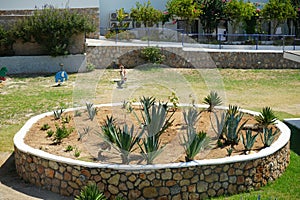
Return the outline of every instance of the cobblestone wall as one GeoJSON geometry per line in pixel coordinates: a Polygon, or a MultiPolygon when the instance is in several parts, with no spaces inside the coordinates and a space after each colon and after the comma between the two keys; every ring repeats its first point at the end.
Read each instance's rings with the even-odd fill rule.
{"type": "MultiPolygon", "coordinates": [[[[251,51],[247,52],[223,51],[210,52],[198,51],[184,51],[179,47],[163,47],[162,51],[166,58],[163,63],[171,67],[187,67],[208,68],[212,68],[216,67],[221,68],[230,68],[255,69],[259,68],[268,69],[275,69],[300,68],[300,64],[283,58],[283,52],[271,52],[251,51]]],[[[110,65],[114,61],[117,63],[122,63],[125,67],[130,68],[146,63],[140,56],[141,48],[146,48],[139,46],[88,46],[86,50],[87,54],[87,62],[93,63],[98,68],[104,68],[110,65]]]]}
{"type": "Polygon", "coordinates": [[[68,196],[79,194],[80,189],[88,183],[96,183],[99,189],[103,190],[107,197],[112,198],[118,196],[122,196],[128,199],[198,199],[202,199],[227,194],[233,194],[256,189],[267,184],[267,182],[275,180],[284,172],[290,161],[290,155],[289,144],[286,145],[273,154],[262,158],[240,162],[226,164],[197,166],[147,170],[121,170],[106,168],[92,168],[67,164],[53,161],[45,159],[22,152],[15,148],[15,161],[18,174],[25,180],[36,185],[60,194],[68,196]]]}

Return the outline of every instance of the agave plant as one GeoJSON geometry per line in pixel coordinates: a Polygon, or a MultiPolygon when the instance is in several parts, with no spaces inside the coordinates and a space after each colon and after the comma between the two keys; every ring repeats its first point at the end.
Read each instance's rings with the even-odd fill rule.
{"type": "Polygon", "coordinates": [[[216,122],[216,126],[215,128],[211,119],[210,117],[210,119],[212,126],[213,131],[214,131],[219,139],[223,139],[224,137],[225,128],[226,116],[225,112],[222,112],[219,119],[218,114],[214,112],[213,111],[216,122]]]}
{"type": "Polygon", "coordinates": [[[114,144],[115,142],[116,144],[116,139],[114,134],[113,133],[117,131],[117,128],[115,124],[115,120],[112,115],[111,117],[107,116],[106,116],[106,120],[105,120],[103,125],[101,127],[103,136],[105,140],[109,142],[114,144]]]}
{"type": "Polygon", "coordinates": [[[268,147],[271,146],[271,145],[273,142],[275,138],[275,137],[279,132],[279,131],[277,128],[273,134],[273,129],[271,128],[263,128],[263,130],[261,134],[260,134],[262,141],[264,145],[264,147],[268,147]]]}
{"type": "Polygon", "coordinates": [[[207,138],[207,133],[202,131],[198,133],[196,133],[196,129],[192,128],[188,128],[187,135],[188,136],[183,136],[183,143],[182,143],[186,153],[186,161],[190,161],[193,160],[196,155],[202,150],[208,147],[210,142],[210,138],[208,136],[207,138]]]}
{"type": "Polygon", "coordinates": [[[266,128],[270,125],[275,124],[275,123],[277,119],[277,118],[274,113],[272,109],[269,107],[264,107],[261,111],[259,115],[255,117],[255,121],[256,120],[259,127],[262,128],[266,128]]]}
{"type": "Polygon", "coordinates": [[[99,190],[96,184],[91,184],[86,186],[81,190],[79,195],[75,197],[75,200],[106,200],[106,198],[104,194],[99,190]]]}
{"type": "Polygon", "coordinates": [[[189,108],[188,111],[185,111],[183,112],[184,120],[187,126],[192,127],[194,127],[197,121],[199,120],[201,112],[199,112],[194,108],[189,108]]]}
{"type": "Polygon", "coordinates": [[[228,114],[227,112],[227,115],[225,123],[224,131],[225,143],[232,146],[233,148],[233,146],[238,144],[240,138],[239,136],[243,128],[247,122],[247,120],[241,124],[242,116],[243,118],[243,113],[239,113],[239,114],[234,113],[228,114]]]}
{"type": "Polygon", "coordinates": [[[168,128],[169,128],[174,120],[172,120],[172,116],[173,116],[175,112],[172,112],[170,116],[168,116],[167,104],[164,104],[160,103],[157,105],[153,104],[150,106],[152,107],[147,109],[148,102],[147,104],[144,104],[143,108],[144,112],[142,116],[143,116],[143,132],[145,132],[146,136],[146,137],[142,139],[142,144],[139,144],[143,157],[147,160],[147,164],[151,164],[156,157],[161,153],[162,149],[161,145],[160,144],[160,137],[163,132],[168,128]]]}
{"type": "Polygon", "coordinates": [[[93,105],[93,103],[86,102],[86,106],[88,114],[90,120],[93,121],[93,120],[97,113],[97,107],[96,109],[93,105]]]}
{"type": "Polygon", "coordinates": [[[129,162],[128,155],[134,150],[134,146],[138,143],[143,133],[143,131],[142,131],[137,135],[135,136],[134,132],[134,128],[133,124],[129,130],[127,124],[124,124],[122,131],[120,128],[114,129],[117,131],[112,132],[112,133],[116,139],[115,145],[116,145],[121,154],[122,162],[124,164],[128,164],[129,162]]]}
{"type": "Polygon", "coordinates": [[[240,138],[244,146],[245,150],[246,151],[252,150],[251,149],[253,146],[255,142],[258,135],[259,134],[252,135],[252,131],[251,130],[247,130],[246,132],[246,136],[245,137],[242,135],[241,134],[240,138]]]}
{"type": "Polygon", "coordinates": [[[62,114],[64,111],[62,108],[58,110],[54,110],[53,112],[54,116],[54,119],[57,120],[61,118],[62,114]]]}
{"type": "Polygon", "coordinates": [[[209,95],[204,98],[203,102],[204,104],[208,104],[209,106],[207,110],[207,111],[211,112],[213,111],[215,106],[218,106],[222,104],[222,99],[219,97],[217,92],[213,91],[211,91],[209,95]]]}

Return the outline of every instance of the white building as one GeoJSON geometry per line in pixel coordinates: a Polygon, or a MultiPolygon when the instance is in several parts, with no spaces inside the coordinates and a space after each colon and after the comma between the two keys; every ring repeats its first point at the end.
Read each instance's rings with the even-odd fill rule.
{"type": "MultiPolygon", "coordinates": [[[[124,8],[125,12],[130,13],[131,8],[135,7],[136,6],[136,2],[143,4],[148,2],[148,0],[99,0],[100,20],[100,27],[101,25],[100,33],[103,34],[106,32],[107,28],[110,28],[115,23],[115,16],[116,10],[123,8],[124,8]]],[[[163,11],[164,10],[166,9],[165,5],[166,5],[168,0],[151,0],[151,5],[155,8],[163,11]]]]}

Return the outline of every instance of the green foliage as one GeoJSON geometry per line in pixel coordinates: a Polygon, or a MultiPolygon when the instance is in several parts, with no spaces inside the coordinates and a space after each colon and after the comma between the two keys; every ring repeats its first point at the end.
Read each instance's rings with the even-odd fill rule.
{"type": "Polygon", "coordinates": [[[223,135],[225,140],[225,144],[233,146],[238,144],[240,138],[239,136],[243,128],[247,122],[247,120],[242,123],[241,122],[242,119],[244,114],[237,111],[237,106],[232,106],[231,109],[228,110],[226,115],[226,119],[223,131],[224,131],[223,135]]]}
{"type": "Polygon", "coordinates": [[[67,152],[73,151],[74,147],[70,145],[68,145],[65,150],[67,152]]]}
{"type": "Polygon", "coordinates": [[[245,150],[246,151],[252,150],[251,149],[253,146],[255,142],[258,135],[258,133],[254,135],[252,135],[252,131],[251,130],[247,130],[246,132],[246,136],[245,137],[242,135],[240,135],[240,138],[244,146],[245,150]]]}
{"type": "Polygon", "coordinates": [[[131,11],[130,16],[134,21],[143,23],[145,27],[151,27],[161,21],[162,21],[163,15],[161,11],[154,8],[151,4],[150,0],[147,1],[149,2],[142,4],[136,1],[136,6],[135,8],[131,8],[131,11]]]}
{"type": "Polygon", "coordinates": [[[260,134],[262,142],[263,142],[264,146],[264,147],[268,147],[272,145],[270,144],[272,144],[274,140],[276,135],[280,132],[277,128],[274,132],[273,134],[273,129],[271,128],[263,128],[263,132],[260,134]]]}
{"type": "Polygon", "coordinates": [[[17,23],[14,32],[16,37],[22,39],[26,42],[34,40],[41,45],[48,51],[50,55],[55,56],[68,54],[68,48],[70,44],[70,40],[72,36],[77,34],[95,31],[95,27],[92,23],[92,20],[89,19],[84,15],[74,12],[69,9],[57,9],[51,6],[46,6],[40,10],[35,10],[32,16],[27,17],[17,23]]]}
{"type": "Polygon", "coordinates": [[[48,123],[44,124],[43,125],[40,129],[41,130],[45,131],[49,129],[50,129],[50,127],[48,123]]]}
{"type": "Polygon", "coordinates": [[[129,162],[129,158],[128,160],[129,153],[133,151],[134,150],[134,146],[139,142],[140,138],[143,133],[143,131],[141,131],[138,135],[134,136],[134,126],[132,125],[129,131],[127,124],[125,124],[122,130],[119,128],[115,129],[116,131],[112,133],[116,139],[115,145],[116,145],[121,154],[123,164],[128,164],[129,162]]]}
{"type": "Polygon", "coordinates": [[[224,8],[226,4],[225,1],[219,0],[200,0],[198,1],[202,6],[202,10],[204,11],[200,14],[199,18],[205,33],[213,33],[216,29],[220,21],[224,14],[224,8]]]}
{"type": "Polygon", "coordinates": [[[95,70],[95,65],[92,63],[87,63],[86,68],[87,72],[90,72],[95,70]]]}
{"type": "Polygon", "coordinates": [[[268,3],[266,3],[261,11],[263,17],[268,20],[273,21],[274,24],[273,29],[273,34],[275,34],[277,27],[286,20],[289,19],[295,19],[297,15],[296,9],[293,6],[290,0],[269,0],[268,3]]]}
{"type": "Polygon", "coordinates": [[[173,17],[178,16],[176,17],[180,17],[185,20],[190,21],[199,17],[199,16],[202,12],[200,5],[195,1],[191,0],[169,0],[167,3],[166,7],[168,11],[173,17]]]}
{"type": "Polygon", "coordinates": [[[99,190],[96,184],[90,184],[86,186],[81,190],[79,195],[75,197],[75,200],[106,200],[106,198],[103,193],[99,190]]]}
{"type": "Polygon", "coordinates": [[[61,119],[62,113],[65,111],[61,108],[60,110],[54,110],[53,112],[55,121],[56,120],[57,120],[61,119]]]}
{"type": "Polygon", "coordinates": [[[221,97],[218,96],[217,92],[213,91],[211,91],[209,95],[206,97],[204,99],[203,103],[209,105],[208,109],[206,109],[210,112],[212,112],[213,111],[215,106],[220,106],[222,104],[222,100],[221,97]]]}
{"type": "Polygon", "coordinates": [[[235,33],[237,29],[237,27],[241,22],[246,23],[246,21],[251,19],[251,18],[257,14],[255,5],[253,3],[249,2],[245,2],[242,0],[233,0],[227,2],[224,9],[224,13],[231,23],[233,27],[233,33],[235,33]]]}
{"type": "Polygon", "coordinates": [[[90,120],[93,121],[93,120],[97,113],[97,107],[96,109],[93,105],[93,103],[86,102],[86,106],[88,114],[90,120]]]}
{"type": "Polygon", "coordinates": [[[0,47],[4,47],[7,48],[11,46],[12,46],[12,44],[16,41],[13,39],[12,30],[8,30],[4,29],[4,27],[0,25],[0,47]]]}
{"type": "Polygon", "coordinates": [[[147,61],[153,63],[157,64],[161,64],[164,60],[165,56],[162,53],[161,49],[158,47],[146,47],[141,50],[141,57],[147,61]]]}
{"type": "Polygon", "coordinates": [[[185,150],[186,154],[186,161],[190,161],[193,160],[196,155],[202,150],[209,146],[210,140],[210,139],[205,132],[201,131],[202,132],[197,133],[195,126],[199,119],[201,113],[199,112],[194,108],[189,108],[188,112],[184,111],[183,113],[184,119],[187,126],[187,134],[182,136],[181,141],[182,139],[182,144],[185,150]]]}
{"type": "Polygon", "coordinates": [[[202,150],[209,146],[210,139],[207,136],[206,132],[201,131],[201,132],[198,133],[197,134],[195,129],[187,129],[190,130],[187,134],[187,137],[183,136],[183,144],[186,154],[186,161],[190,161],[193,160],[196,155],[202,150]]]}
{"type": "Polygon", "coordinates": [[[66,117],[63,116],[61,117],[62,121],[62,123],[69,123],[71,121],[72,117],[69,115],[64,116],[66,117]]]}
{"type": "Polygon", "coordinates": [[[173,93],[168,97],[169,101],[173,104],[173,108],[176,109],[178,108],[179,100],[179,99],[175,92],[171,92],[173,93]]]}
{"type": "MultiPolygon", "coordinates": [[[[222,139],[224,138],[225,127],[226,119],[226,115],[223,111],[222,114],[221,112],[220,119],[219,118],[217,115],[218,114],[214,112],[213,111],[216,122],[216,127],[214,126],[212,121],[211,120],[212,127],[214,131],[219,139],[222,139]]],[[[218,145],[221,144],[221,141],[219,140],[218,139],[218,142],[220,141],[220,143],[219,142],[218,145]]],[[[223,142],[222,145],[220,146],[223,146],[223,142]]]]}
{"type": "Polygon", "coordinates": [[[117,143],[116,142],[115,134],[113,133],[117,132],[117,128],[115,124],[115,120],[116,121],[112,116],[110,117],[106,116],[106,120],[105,120],[103,125],[101,126],[102,132],[103,135],[105,140],[113,144],[117,143]]]}
{"type": "Polygon", "coordinates": [[[153,98],[145,98],[149,100],[147,101],[142,101],[145,103],[142,103],[144,112],[142,113],[143,123],[143,132],[145,132],[146,137],[142,139],[142,144],[139,144],[143,157],[147,160],[147,164],[151,164],[156,157],[162,152],[162,148],[160,144],[160,137],[165,130],[170,127],[173,121],[172,118],[175,112],[171,112],[171,113],[168,117],[168,108],[167,104],[164,104],[160,103],[157,105],[151,103],[153,98]],[[148,106],[152,104],[151,108],[148,106]]]}
{"type": "Polygon", "coordinates": [[[74,117],[78,117],[81,116],[82,112],[79,110],[75,110],[74,117]]]}
{"type": "Polygon", "coordinates": [[[56,144],[60,144],[64,138],[66,138],[71,134],[74,129],[72,128],[66,128],[64,124],[60,127],[61,126],[56,125],[56,129],[54,137],[54,141],[56,144]]]}
{"type": "Polygon", "coordinates": [[[227,156],[229,156],[230,157],[233,151],[233,148],[229,147],[231,148],[227,148],[226,150],[227,152],[227,156]]]}
{"type": "Polygon", "coordinates": [[[54,133],[54,131],[52,130],[48,130],[47,133],[47,137],[52,137],[54,133]]]}
{"type": "Polygon", "coordinates": [[[268,126],[276,123],[277,118],[273,111],[270,107],[264,107],[261,111],[259,115],[257,116],[255,116],[255,120],[256,120],[259,127],[262,128],[267,128],[268,126]]]}
{"type": "Polygon", "coordinates": [[[81,151],[77,148],[75,148],[74,156],[77,158],[80,157],[81,151]]]}

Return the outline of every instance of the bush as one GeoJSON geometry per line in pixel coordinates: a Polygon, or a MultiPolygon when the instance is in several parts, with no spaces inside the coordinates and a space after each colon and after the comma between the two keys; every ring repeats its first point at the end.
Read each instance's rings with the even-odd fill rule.
{"type": "Polygon", "coordinates": [[[76,200],[106,200],[106,198],[103,193],[99,190],[96,184],[91,184],[86,186],[80,191],[80,195],[76,196],[75,199],[76,200]]]}
{"type": "Polygon", "coordinates": [[[153,63],[157,64],[161,64],[164,60],[165,56],[162,53],[160,49],[161,48],[155,47],[147,47],[143,49],[142,49],[141,53],[141,57],[147,61],[153,63]]]}
{"type": "Polygon", "coordinates": [[[53,56],[64,55],[68,54],[68,48],[70,44],[70,38],[74,35],[81,33],[86,33],[95,31],[95,27],[88,18],[75,12],[72,12],[68,9],[57,9],[51,6],[46,6],[40,10],[35,10],[33,15],[24,19],[16,24],[14,31],[16,38],[20,38],[25,42],[35,41],[41,45],[48,50],[49,54],[53,56]]]}

